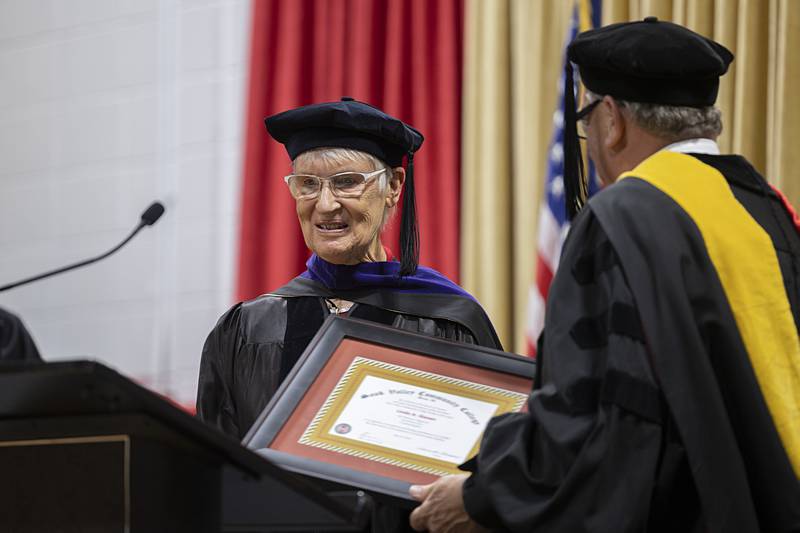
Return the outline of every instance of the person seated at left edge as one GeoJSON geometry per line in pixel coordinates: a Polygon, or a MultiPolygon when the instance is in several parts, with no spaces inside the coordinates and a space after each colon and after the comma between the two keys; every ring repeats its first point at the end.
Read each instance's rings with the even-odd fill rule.
{"type": "MultiPolygon", "coordinates": [[[[418,265],[419,241],[415,208],[413,157],[424,141],[421,132],[374,107],[345,97],[341,101],[308,105],[270,116],[265,121],[269,134],[284,145],[292,162],[292,173],[284,178],[296,203],[296,211],[306,244],[313,253],[306,264],[307,270],[282,287],[249,301],[239,303],[223,315],[208,337],[203,350],[199,379],[197,409],[199,417],[237,439],[242,439],[325,320],[332,313],[373,321],[401,329],[456,341],[503,349],[486,312],[470,294],[435,270],[418,265]],[[394,212],[404,186],[400,236],[401,257],[398,262],[381,242],[381,231],[394,212]],[[407,158],[407,171],[401,164],[407,158]]],[[[381,524],[373,523],[373,530],[408,529],[406,516],[391,517],[382,512],[381,524]]]]}
{"type": "Polygon", "coordinates": [[[35,343],[33,339],[23,323],[15,314],[0,308],[0,362],[9,361],[31,361],[40,362],[42,359],[35,343]]]}

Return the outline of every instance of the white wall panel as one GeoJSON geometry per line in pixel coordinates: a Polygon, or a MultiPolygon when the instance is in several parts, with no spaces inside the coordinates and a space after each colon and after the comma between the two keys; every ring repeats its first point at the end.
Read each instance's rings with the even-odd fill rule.
{"type": "Polygon", "coordinates": [[[242,128],[250,25],[248,0],[5,0],[0,3],[0,284],[103,252],[127,235],[148,203],[158,197],[168,206],[166,216],[113,257],[84,269],[1,294],[0,305],[21,314],[47,360],[91,356],[184,403],[193,404],[200,353],[206,334],[232,301],[242,154],[242,128]]]}

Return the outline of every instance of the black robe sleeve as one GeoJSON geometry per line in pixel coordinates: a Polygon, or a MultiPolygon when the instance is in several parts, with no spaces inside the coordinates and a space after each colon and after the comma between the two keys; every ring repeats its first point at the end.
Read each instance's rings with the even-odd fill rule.
{"type": "MultiPolygon", "coordinates": [[[[199,418],[217,427],[227,434],[241,440],[245,435],[277,389],[286,370],[286,358],[295,360],[306,344],[295,342],[296,329],[288,326],[302,322],[297,317],[308,315],[307,306],[302,306],[293,313],[287,299],[273,296],[264,296],[236,305],[222,316],[208,337],[203,349],[199,377],[197,408],[199,418]],[[295,320],[289,320],[289,314],[295,316],[295,320]]],[[[307,343],[320,324],[303,335],[303,340],[307,343]]],[[[309,308],[321,308],[319,302],[309,308]]]]}
{"type": "MultiPolygon", "coordinates": [[[[665,457],[663,401],[650,366],[633,297],[614,250],[597,220],[587,208],[576,221],[565,246],[559,269],[549,293],[543,350],[539,355],[540,386],[530,396],[527,413],[508,414],[494,419],[486,430],[478,456],[468,467],[475,470],[464,486],[463,498],[467,511],[478,522],[493,529],[524,532],[647,531],[650,506],[658,484],[660,458],[665,457]]],[[[670,452],[670,468],[676,469],[686,464],[679,447],[670,452]]]]}
{"type": "Polygon", "coordinates": [[[240,435],[234,400],[232,391],[234,360],[244,344],[244,340],[240,334],[241,322],[241,305],[237,305],[220,318],[217,324],[208,336],[203,348],[199,375],[197,409],[198,416],[206,422],[217,427],[225,433],[234,436],[240,435]]]}
{"type": "Polygon", "coordinates": [[[33,340],[28,331],[20,319],[12,313],[0,308],[0,361],[40,361],[41,357],[37,348],[33,340]]]}

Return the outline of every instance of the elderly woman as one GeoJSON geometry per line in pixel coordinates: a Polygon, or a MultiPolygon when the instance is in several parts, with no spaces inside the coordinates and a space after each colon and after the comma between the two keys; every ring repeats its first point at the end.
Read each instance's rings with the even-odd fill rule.
{"type": "Polygon", "coordinates": [[[479,304],[469,294],[435,270],[417,266],[419,241],[415,217],[413,183],[413,155],[424,139],[417,130],[369,105],[345,97],[339,102],[308,105],[266,118],[267,130],[276,140],[284,144],[293,164],[292,173],[284,178],[295,201],[298,218],[307,245],[313,253],[307,263],[307,270],[284,286],[268,294],[238,304],[222,316],[205,343],[201,363],[197,406],[199,417],[230,435],[242,439],[329,314],[334,313],[386,324],[402,329],[457,341],[499,348],[500,344],[492,326],[479,304]],[[381,230],[398,204],[404,184],[406,191],[402,209],[400,262],[381,243],[381,230]],[[404,155],[408,157],[408,172],[401,166],[404,155]]]}

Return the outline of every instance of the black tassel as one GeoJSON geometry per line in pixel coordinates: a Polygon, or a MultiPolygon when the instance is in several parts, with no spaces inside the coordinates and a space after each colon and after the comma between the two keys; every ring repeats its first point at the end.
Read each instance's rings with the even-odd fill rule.
{"type": "Polygon", "coordinates": [[[564,102],[563,161],[563,182],[567,216],[570,221],[574,218],[586,202],[588,195],[588,185],[586,180],[580,143],[577,131],[575,92],[572,63],[567,59],[565,63],[564,102]]]}
{"type": "Polygon", "coordinates": [[[400,276],[404,276],[413,275],[417,270],[419,259],[419,251],[420,241],[417,223],[417,219],[413,173],[413,152],[409,152],[405,184],[400,233],[401,263],[400,276]]]}

